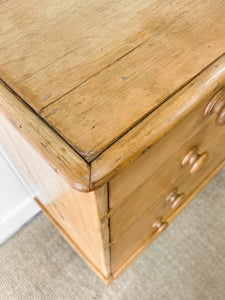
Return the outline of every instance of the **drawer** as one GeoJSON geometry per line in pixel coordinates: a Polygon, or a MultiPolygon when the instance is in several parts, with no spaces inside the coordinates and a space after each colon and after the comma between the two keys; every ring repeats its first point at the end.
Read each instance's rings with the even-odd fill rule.
{"type": "MultiPolygon", "coordinates": [[[[110,222],[111,232],[111,240],[112,242],[116,240],[122,235],[148,210],[152,210],[153,211],[162,206],[169,207],[169,211],[172,206],[176,209],[179,204],[178,202],[182,203],[183,196],[188,195],[194,191],[197,187],[214,169],[217,166],[222,162],[225,157],[225,127],[216,127],[214,123],[210,120],[195,136],[189,139],[174,153],[168,157],[168,160],[160,165],[142,184],[137,187],[135,191],[128,195],[111,216],[110,222]],[[182,162],[186,156],[193,148],[196,153],[202,153],[207,152],[208,156],[207,161],[202,163],[202,167],[198,172],[191,174],[191,170],[189,166],[182,166],[182,162]]],[[[199,161],[201,162],[201,156],[199,161]]]]}
{"type": "MultiPolygon", "coordinates": [[[[123,199],[116,206],[111,209],[110,216],[111,241],[112,269],[114,273],[157,231],[157,227],[153,227],[153,223],[164,224],[167,220],[195,191],[225,159],[225,126],[216,126],[214,118],[202,118],[197,132],[187,134],[189,129],[187,120],[191,121],[190,115],[180,123],[166,136],[158,143],[153,146],[150,152],[156,154],[155,158],[149,157],[150,151],[144,154],[136,164],[137,175],[139,168],[137,163],[141,163],[140,168],[145,170],[144,176],[137,177],[138,184],[133,188],[132,183],[126,182],[127,184],[123,199]],[[175,139],[176,143],[171,151],[170,149],[175,139]],[[174,137],[173,141],[167,138],[171,136],[174,137]],[[148,163],[148,171],[146,168],[146,160],[148,163]],[[163,144],[168,141],[168,147],[163,144]],[[164,158],[160,161],[157,157],[164,158]],[[195,169],[196,165],[200,170],[195,169]],[[184,134],[182,136],[182,126],[184,134]]],[[[191,114],[196,116],[196,111],[201,112],[205,110],[205,103],[203,103],[191,114]]],[[[129,170],[132,166],[123,171],[133,177],[129,170]]]]}
{"type": "MultiPolygon", "coordinates": [[[[162,232],[167,228],[169,222],[180,213],[181,210],[188,204],[195,194],[195,190],[191,195],[186,193],[180,206],[172,210],[170,202],[165,202],[165,198],[161,199],[161,203],[158,203],[153,207],[146,209],[144,214],[117,240],[111,243],[111,260],[112,274],[117,278],[119,274],[127,268],[134,259],[162,232]]],[[[212,173],[213,176],[221,164],[220,163],[217,167],[212,170],[212,172],[203,178],[199,185],[201,188],[205,181],[208,181],[208,177],[210,178],[212,173]]],[[[220,162],[224,164],[224,160],[220,162]]]]}
{"type": "Polygon", "coordinates": [[[109,182],[109,203],[110,209],[114,209],[130,195],[150,177],[151,175],[154,176],[155,172],[163,165],[167,164],[169,160],[179,151],[183,154],[180,148],[193,137],[210,122],[211,122],[212,133],[218,135],[220,131],[224,131],[223,126],[216,126],[214,121],[223,123],[225,118],[224,114],[225,100],[225,92],[223,88],[218,91],[218,86],[205,98],[201,99],[196,107],[178,124],[156,143],[148,149],[134,162],[129,166],[120,172],[121,173],[109,182]],[[213,103],[215,99],[222,101],[217,101],[223,104],[221,109],[221,105],[215,106],[214,109],[217,109],[217,114],[206,115],[209,110],[209,104],[213,103]],[[217,98],[212,96],[217,94],[217,98]],[[223,96],[218,98],[221,94],[223,96]]]}

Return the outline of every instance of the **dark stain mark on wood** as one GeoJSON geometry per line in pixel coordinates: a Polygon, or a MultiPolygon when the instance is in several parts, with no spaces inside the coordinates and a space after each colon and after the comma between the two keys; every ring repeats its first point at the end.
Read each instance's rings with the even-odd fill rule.
{"type": "Polygon", "coordinates": [[[46,148],[47,148],[47,144],[46,146],[42,141],[41,144],[41,145],[45,147],[46,148]]]}
{"type": "Polygon", "coordinates": [[[121,167],[117,167],[115,170],[115,172],[119,172],[120,168],[121,167]]]}
{"type": "Polygon", "coordinates": [[[53,109],[53,110],[49,112],[46,116],[43,117],[46,118],[47,118],[57,112],[57,109],[53,109]]]}
{"type": "Polygon", "coordinates": [[[9,119],[9,121],[13,126],[17,128],[17,124],[13,121],[15,120],[9,119]]]}
{"type": "Polygon", "coordinates": [[[48,98],[49,100],[49,96],[45,95],[47,96],[45,96],[39,101],[42,102],[43,102],[47,100],[48,98]]]}
{"type": "Polygon", "coordinates": [[[152,146],[149,146],[143,150],[142,153],[143,154],[147,152],[151,147],[152,146]]]}

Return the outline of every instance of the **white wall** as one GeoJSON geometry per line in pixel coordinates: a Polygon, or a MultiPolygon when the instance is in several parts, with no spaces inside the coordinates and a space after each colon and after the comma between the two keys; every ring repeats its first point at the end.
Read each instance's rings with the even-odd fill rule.
{"type": "Polygon", "coordinates": [[[26,223],[34,216],[40,211],[40,209],[33,199],[33,193],[29,189],[26,184],[21,177],[18,171],[14,168],[6,154],[0,146],[0,244],[4,243],[5,241],[15,233],[26,223]]]}

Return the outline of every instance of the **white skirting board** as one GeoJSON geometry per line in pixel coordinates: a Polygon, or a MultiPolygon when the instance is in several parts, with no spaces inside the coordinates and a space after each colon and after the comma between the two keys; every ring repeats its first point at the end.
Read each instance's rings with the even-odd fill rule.
{"type": "Polygon", "coordinates": [[[13,235],[26,223],[38,213],[40,209],[33,199],[34,193],[30,191],[26,184],[18,172],[14,167],[4,152],[2,148],[0,148],[0,245],[2,244],[13,235]]]}

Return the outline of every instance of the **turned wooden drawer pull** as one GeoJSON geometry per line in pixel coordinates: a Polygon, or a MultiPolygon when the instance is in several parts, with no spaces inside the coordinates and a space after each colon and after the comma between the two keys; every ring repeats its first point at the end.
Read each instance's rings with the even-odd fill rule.
{"type": "Polygon", "coordinates": [[[174,209],[180,206],[184,199],[185,195],[184,193],[180,194],[178,194],[177,189],[175,189],[166,197],[165,202],[170,202],[172,203],[171,208],[174,209]]]}
{"type": "Polygon", "coordinates": [[[217,126],[220,126],[225,125],[225,88],[221,88],[213,97],[207,106],[204,113],[204,116],[206,116],[210,115],[214,113],[218,115],[217,116],[215,122],[217,126]]]}
{"type": "Polygon", "coordinates": [[[168,226],[168,222],[163,222],[162,219],[157,220],[153,225],[153,228],[155,228],[158,230],[155,232],[159,233],[163,232],[168,226]]]}
{"type": "Polygon", "coordinates": [[[208,160],[208,156],[209,156],[207,152],[201,153],[203,154],[198,154],[197,150],[198,150],[196,145],[185,157],[182,162],[182,166],[189,165],[191,166],[190,171],[191,174],[193,174],[197,172],[202,169],[208,160]]]}

